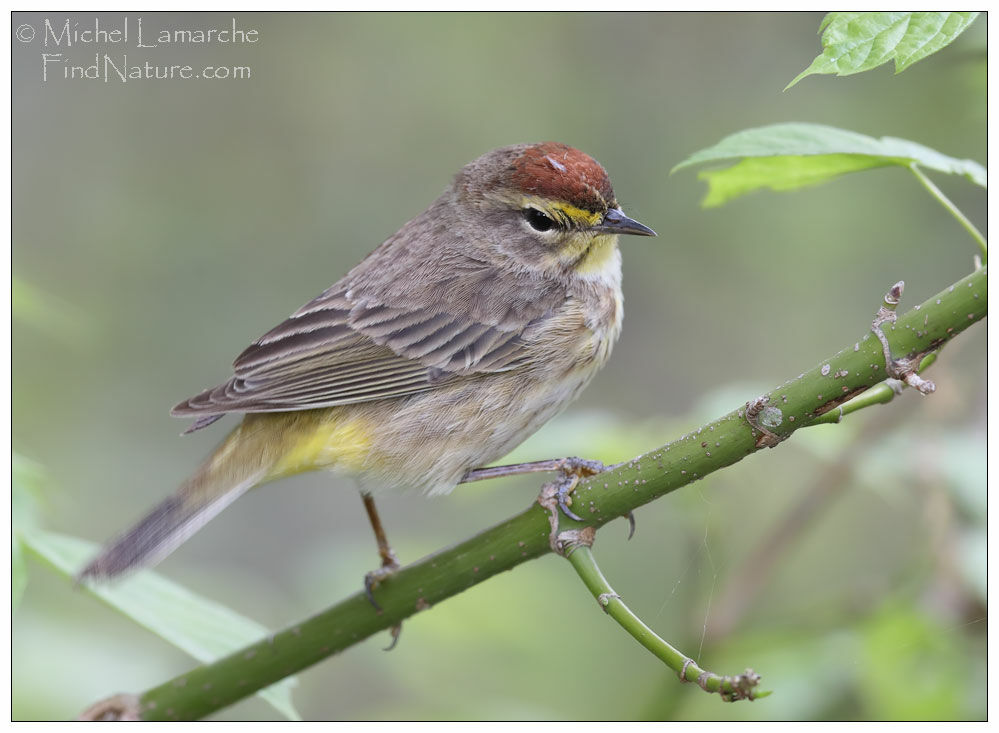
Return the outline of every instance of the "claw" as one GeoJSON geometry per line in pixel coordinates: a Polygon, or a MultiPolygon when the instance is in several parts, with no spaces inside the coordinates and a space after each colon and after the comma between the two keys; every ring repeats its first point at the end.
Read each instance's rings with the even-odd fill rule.
{"type": "Polygon", "coordinates": [[[402,631],[402,623],[394,625],[395,626],[391,627],[390,632],[392,640],[389,646],[383,649],[385,652],[392,651],[396,646],[402,631]]]}
{"type": "Polygon", "coordinates": [[[566,517],[580,522],[585,521],[569,509],[570,500],[569,496],[575,488],[580,478],[596,475],[606,470],[606,466],[600,461],[596,460],[584,459],[577,457],[568,457],[558,461],[558,468],[563,474],[557,492],[558,505],[566,517]]]}
{"type": "MultiPolygon", "coordinates": [[[[374,597],[373,591],[381,582],[392,575],[399,569],[400,565],[396,562],[391,564],[387,564],[377,569],[366,574],[364,580],[364,586],[365,594],[369,602],[377,613],[381,613],[383,609],[377,602],[374,597]]],[[[399,623],[391,627],[390,632],[392,639],[388,647],[384,648],[383,651],[390,651],[394,649],[401,634],[403,624],[399,623]]]]}
{"type": "Polygon", "coordinates": [[[570,475],[563,478],[560,482],[557,491],[557,496],[558,504],[564,515],[571,519],[581,522],[584,520],[569,509],[568,503],[570,499],[569,496],[578,482],[578,475],[570,475]]]}
{"type": "Polygon", "coordinates": [[[364,578],[364,588],[366,597],[375,610],[380,613],[383,609],[375,600],[373,592],[381,582],[390,577],[401,567],[397,562],[388,562],[378,569],[368,572],[364,578]]]}
{"type": "Polygon", "coordinates": [[[377,581],[373,578],[374,572],[368,572],[364,578],[364,586],[365,594],[369,602],[375,610],[379,613],[383,610],[374,598],[373,591],[377,584],[377,581]]]}
{"type": "Polygon", "coordinates": [[[636,522],[634,514],[631,510],[625,516],[627,517],[629,524],[629,531],[627,539],[631,540],[634,535],[636,527],[636,522]]]}

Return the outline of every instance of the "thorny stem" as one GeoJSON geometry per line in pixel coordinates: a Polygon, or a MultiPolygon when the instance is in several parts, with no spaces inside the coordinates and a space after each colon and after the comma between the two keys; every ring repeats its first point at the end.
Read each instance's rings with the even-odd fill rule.
{"type": "Polygon", "coordinates": [[[944,206],[976,241],[980,248],[982,261],[987,263],[987,242],[985,238],[969,219],[942,192],[919,168],[916,164],[912,163],[909,168],[920,182],[929,192],[934,197],[944,206]]]}
{"type": "Polygon", "coordinates": [[[708,693],[720,693],[723,700],[731,702],[743,699],[753,700],[771,694],[755,691],[761,677],[750,669],[739,675],[723,676],[703,670],[698,664],[660,637],[629,609],[606,580],[596,562],[590,547],[585,545],[577,545],[567,550],[566,557],[603,610],[637,641],[661,660],[678,675],[682,682],[695,682],[708,693]]]}
{"type": "Polygon", "coordinates": [[[885,372],[889,378],[894,378],[902,381],[924,395],[933,393],[936,388],[934,383],[919,376],[914,365],[915,357],[894,358],[887,338],[882,328],[883,323],[894,324],[897,320],[896,308],[901,299],[905,282],[899,281],[889,289],[884,297],[882,305],[873,320],[871,329],[882,345],[885,365],[885,372]]]}
{"type": "MultiPolygon", "coordinates": [[[[809,425],[827,424],[840,422],[844,416],[876,404],[886,404],[892,401],[908,385],[901,380],[889,378],[829,412],[812,421],[809,425]]],[[[916,371],[922,372],[937,360],[937,355],[934,351],[923,358],[916,371]]]]}
{"type": "MultiPolygon", "coordinates": [[[[139,714],[144,720],[188,720],[202,718],[355,644],[494,575],[551,551],[549,513],[537,505],[460,543],[408,565],[383,583],[378,593],[383,612],[375,612],[362,591],[289,628],[215,662],[201,666],[138,694],[139,714]]],[[[587,522],[568,525],[593,530],[645,504],[742,459],[760,449],[740,408],[652,451],[578,483],[573,494],[573,507],[587,522]]],[[[865,337],[820,364],[770,391],[774,433],[783,438],[884,380],[883,353],[879,342],[869,330],[865,337]]],[[[950,339],[987,315],[987,267],[981,268],[901,316],[890,329],[893,350],[914,361],[940,349],[950,339]]]]}

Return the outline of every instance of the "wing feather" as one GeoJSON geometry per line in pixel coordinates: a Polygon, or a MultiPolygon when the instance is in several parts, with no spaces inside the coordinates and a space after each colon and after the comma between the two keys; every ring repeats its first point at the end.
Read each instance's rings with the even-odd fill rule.
{"type": "Polygon", "coordinates": [[[350,274],[255,341],[235,360],[232,378],[177,405],[171,414],[198,417],[193,429],[210,423],[209,417],[229,412],[262,412],[310,409],[402,396],[430,390],[476,373],[515,369],[528,358],[524,333],[531,325],[548,318],[566,301],[565,287],[554,281],[503,282],[505,276],[496,268],[474,260],[438,264],[431,272],[441,272],[441,281],[419,288],[420,279],[391,258],[380,260],[391,239],[350,274]],[[398,269],[396,288],[386,289],[384,269],[398,269]],[[464,272],[460,285],[454,281],[454,272],[464,272]],[[370,276],[377,267],[380,277],[370,276]]]}

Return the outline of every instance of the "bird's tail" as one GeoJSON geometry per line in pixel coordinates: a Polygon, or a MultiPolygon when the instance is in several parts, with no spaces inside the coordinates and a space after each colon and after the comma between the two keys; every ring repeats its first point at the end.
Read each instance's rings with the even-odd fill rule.
{"type": "Polygon", "coordinates": [[[111,542],[80,573],[77,579],[96,578],[112,578],[144,566],[152,565],[162,560],[247,490],[264,480],[271,463],[260,431],[250,429],[244,423],[237,427],[195,474],[184,483],[177,492],[158,505],[136,525],[111,542]]]}

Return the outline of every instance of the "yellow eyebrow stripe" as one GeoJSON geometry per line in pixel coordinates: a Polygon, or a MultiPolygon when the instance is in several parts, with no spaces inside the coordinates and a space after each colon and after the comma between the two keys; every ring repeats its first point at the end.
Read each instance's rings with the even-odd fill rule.
{"type": "Polygon", "coordinates": [[[602,220],[602,214],[588,211],[565,202],[548,200],[538,197],[524,197],[522,206],[533,206],[545,212],[559,212],[576,223],[588,226],[594,226],[602,220]]]}
{"type": "Polygon", "coordinates": [[[562,212],[576,222],[583,222],[590,226],[597,224],[602,218],[602,214],[591,212],[562,202],[552,203],[552,207],[562,212]]]}

